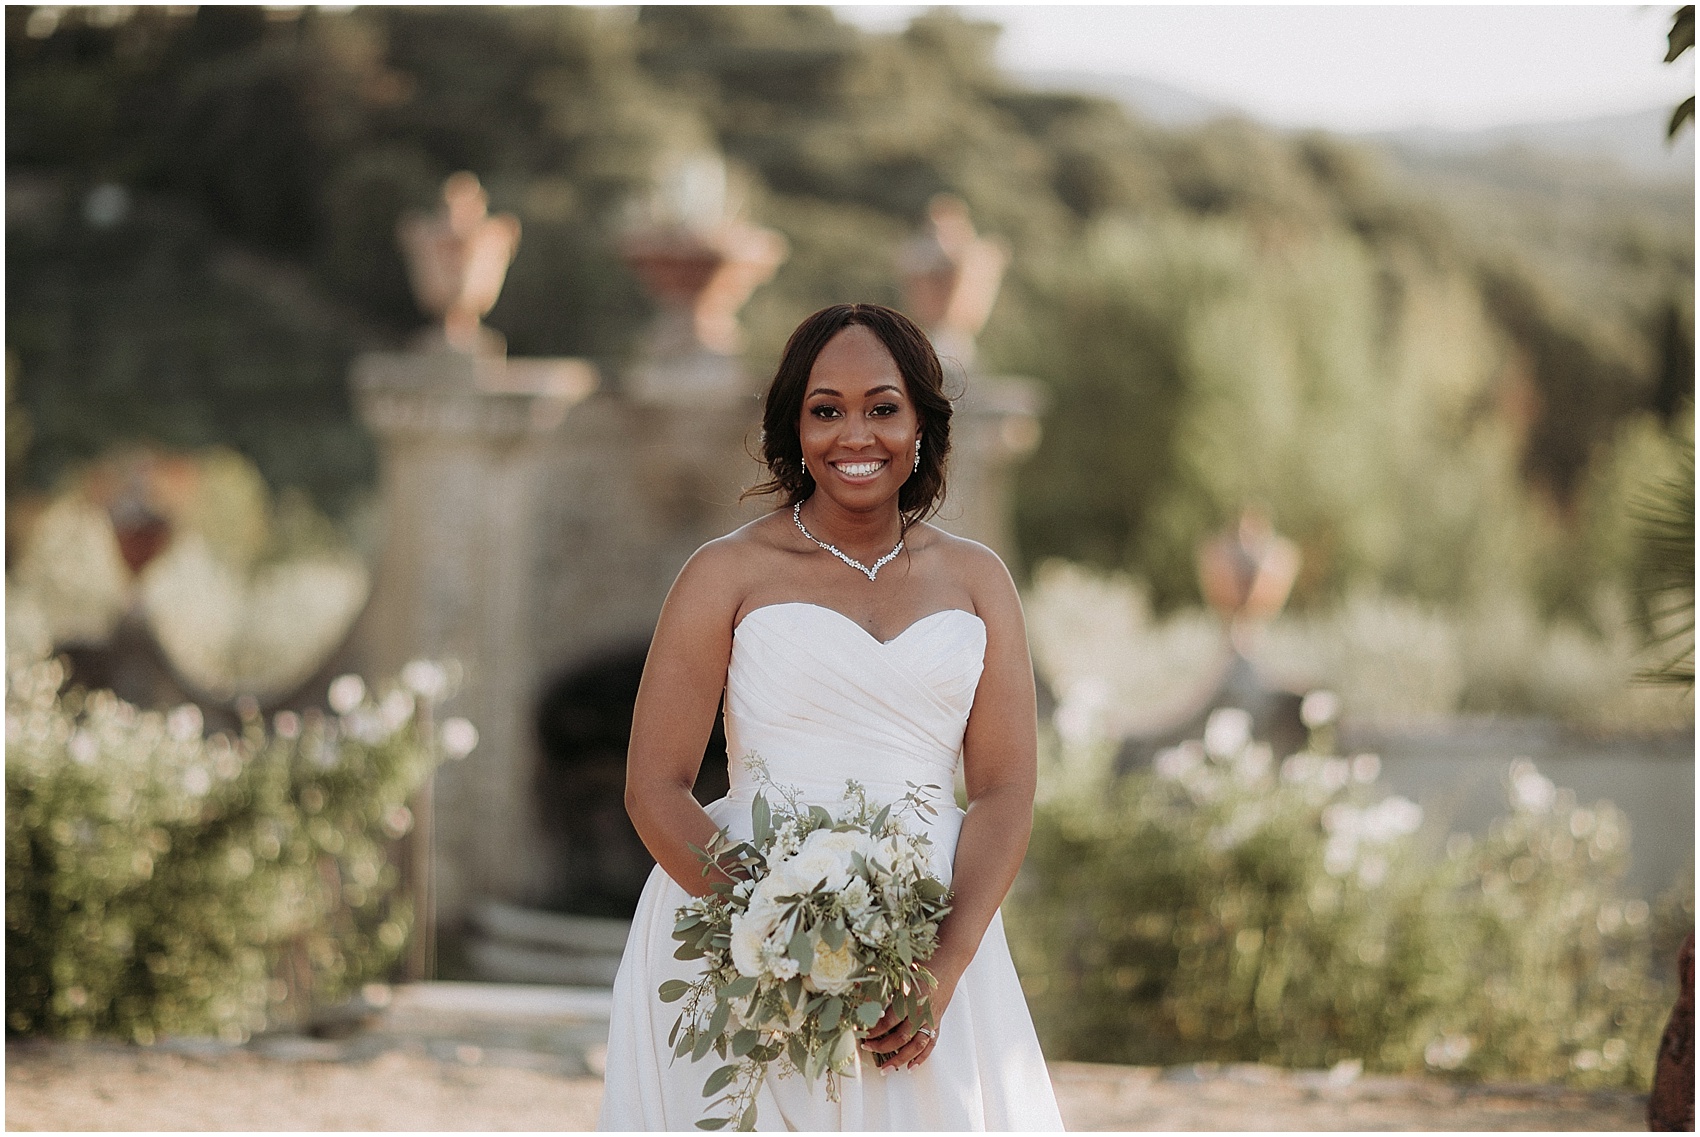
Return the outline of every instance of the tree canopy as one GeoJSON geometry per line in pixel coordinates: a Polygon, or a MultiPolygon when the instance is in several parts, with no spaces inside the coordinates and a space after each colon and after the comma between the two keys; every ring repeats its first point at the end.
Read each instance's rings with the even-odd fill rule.
{"type": "Polygon", "coordinates": [[[1191,542],[1256,501],[1306,552],[1296,603],[1323,603],[1359,581],[1442,602],[1505,586],[1534,592],[1550,610],[1587,611],[1597,589],[1635,574],[1622,502],[1692,441],[1693,187],[1676,196],[1593,171],[1594,194],[1565,193],[1576,172],[1503,157],[1448,179],[1411,179],[1373,150],[1321,134],[1290,136],[1232,119],[1181,132],[1160,128],[1099,97],[1026,90],[992,62],[998,28],[941,8],[890,35],[859,32],[824,7],[270,8],[7,8],[8,345],[33,437],[23,481],[39,486],[119,440],[237,444],[279,485],[300,485],[335,510],[372,485],[374,459],[345,392],[348,358],[419,326],[392,233],[402,210],[431,204],[445,175],[469,168],[526,232],[492,323],[517,353],[586,355],[617,374],[650,310],[614,247],[626,210],[673,160],[707,149],[727,155],[749,216],[786,234],[793,254],[744,314],[755,367],[770,366],[790,329],[809,310],[848,298],[897,302],[896,250],[940,190],[958,194],[1016,256],[981,349],[988,369],[1034,376],[1052,396],[1043,442],[1016,487],[1017,532],[1026,563],[1058,555],[1139,572],[1164,607],[1196,601],[1191,542]]]}

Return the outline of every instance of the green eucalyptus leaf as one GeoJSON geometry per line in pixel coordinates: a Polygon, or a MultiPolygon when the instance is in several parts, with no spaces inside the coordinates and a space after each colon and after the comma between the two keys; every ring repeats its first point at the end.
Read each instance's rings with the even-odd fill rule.
{"type": "Polygon", "coordinates": [[[831,1031],[837,1027],[843,1012],[843,1000],[838,997],[832,997],[826,1001],[820,1012],[819,1024],[821,1031],[831,1031]]]}
{"type": "Polygon", "coordinates": [[[865,1028],[870,1028],[879,1020],[883,1013],[883,1007],[877,1002],[871,1000],[861,1003],[856,1009],[855,1016],[860,1025],[865,1028]]]}
{"type": "Polygon", "coordinates": [[[670,1003],[678,1000],[688,993],[692,985],[682,980],[674,979],[663,982],[660,986],[658,993],[661,1001],[670,1003]]]}
{"type": "Polygon", "coordinates": [[[716,1069],[707,1078],[702,1093],[702,1097],[710,1097],[731,1083],[738,1072],[738,1066],[734,1064],[727,1064],[716,1069]]]}
{"type": "Polygon", "coordinates": [[[829,950],[836,952],[843,945],[846,935],[846,930],[840,920],[833,920],[821,925],[821,935],[829,950]]]}
{"type": "Polygon", "coordinates": [[[704,1118],[699,1120],[695,1123],[696,1127],[706,1130],[718,1130],[723,1128],[730,1122],[730,1118],[704,1118]]]}
{"type": "Polygon", "coordinates": [[[760,1033],[753,1029],[742,1029],[734,1033],[731,1040],[731,1052],[734,1057],[742,1058],[750,1055],[760,1041],[760,1033]]]}
{"type": "Polygon", "coordinates": [[[710,1034],[717,1036],[722,1034],[729,1020],[731,1008],[729,1001],[722,999],[717,1001],[709,1023],[708,1030],[710,1034]]]}
{"type": "Polygon", "coordinates": [[[813,954],[813,946],[807,934],[799,929],[793,936],[787,948],[787,955],[798,963],[801,974],[807,975],[812,964],[813,954]]]}
{"type": "Polygon", "coordinates": [[[762,794],[758,792],[755,796],[752,805],[752,828],[754,840],[759,843],[767,841],[772,835],[771,816],[770,807],[762,794]]]}

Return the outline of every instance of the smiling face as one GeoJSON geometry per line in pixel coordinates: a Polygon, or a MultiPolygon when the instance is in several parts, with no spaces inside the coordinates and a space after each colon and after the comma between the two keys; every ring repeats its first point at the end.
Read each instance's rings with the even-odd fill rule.
{"type": "Polygon", "coordinates": [[[818,488],[844,505],[865,507],[896,496],[913,469],[920,421],[898,366],[881,340],[865,325],[849,325],[835,335],[819,353],[808,376],[798,428],[803,459],[818,488]]]}

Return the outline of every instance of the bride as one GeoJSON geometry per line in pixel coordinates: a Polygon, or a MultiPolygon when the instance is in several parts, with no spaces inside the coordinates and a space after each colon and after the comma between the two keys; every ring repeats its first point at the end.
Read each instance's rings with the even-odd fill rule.
{"type": "Polygon", "coordinates": [[[1029,837],[1036,776],[1036,701],[1021,609],[1009,573],[991,550],[925,523],[943,495],[951,413],[937,357],[923,332],[900,313],[874,304],[848,304],[817,311],[794,331],[765,399],[763,451],[770,478],[752,492],[778,494],[784,506],[699,549],[680,572],[660,616],[634,709],[625,799],[633,824],[658,863],[640,900],[615,986],[600,1129],[691,1129],[704,1114],[703,1067],[673,1055],[666,1038],[677,1008],[659,1003],[657,986],[701,965],[673,958],[674,910],[709,886],[696,853],[722,827],[747,840],[756,780],[740,759],[758,755],[776,783],[801,789],[804,800],[834,807],[852,776],[875,797],[900,798],[910,782],[942,786],[947,802],[929,822],[939,872],[955,893],[928,969],[936,981],[925,1017],[899,1020],[890,1010],[865,1034],[861,1065],[830,1101],[821,1082],[769,1075],[757,1100],[762,1125],[799,1130],[1030,1130],[1062,1128],[1053,1093],[997,914],[1021,863],[1029,837]],[[690,792],[723,692],[732,789],[728,796],[702,808],[690,792]],[[947,805],[959,763],[967,812],[947,805]]]}

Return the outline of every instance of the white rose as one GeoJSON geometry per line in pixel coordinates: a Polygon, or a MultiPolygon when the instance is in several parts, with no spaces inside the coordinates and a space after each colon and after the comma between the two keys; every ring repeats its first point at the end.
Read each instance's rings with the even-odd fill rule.
{"type": "Polygon", "coordinates": [[[732,917],[730,933],[730,949],[734,964],[742,975],[759,979],[767,969],[765,949],[769,938],[779,922],[779,909],[774,905],[757,901],[752,903],[749,909],[732,917]]]}
{"type": "Polygon", "coordinates": [[[861,853],[865,858],[872,850],[872,843],[866,834],[854,831],[840,832],[822,829],[811,833],[803,842],[796,856],[787,861],[781,870],[799,891],[812,888],[824,879],[827,890],[838,891],[848,885],[853,872],[851,858],[852,853],[861,853]]]}
{"type": "Polygon", "coordinates": [[[850,941],[846,940],[836,951],[830,950],[823,940],[816,941],[809,979],[817,990],[830,995],[842,995],[853,986],[853,980],[862,970],[861,961],[852,950],[850,941]]]}
{"type": "Polygon", "coordinates": [[[879,862],[892,872],[896,872],[913,859],[913,850],[909,841],[902,836],[894,834],[880,839],[875,847],[874,852],[879,862]]]}
{"type": "Polygon", "coordinates": [[[796,891],[782,870],[775,869],[754,887],[749,898],[749,907],[751,911],[761,908],[773,911],[777,915],[780,908],[779,898],[796,891]]]}

